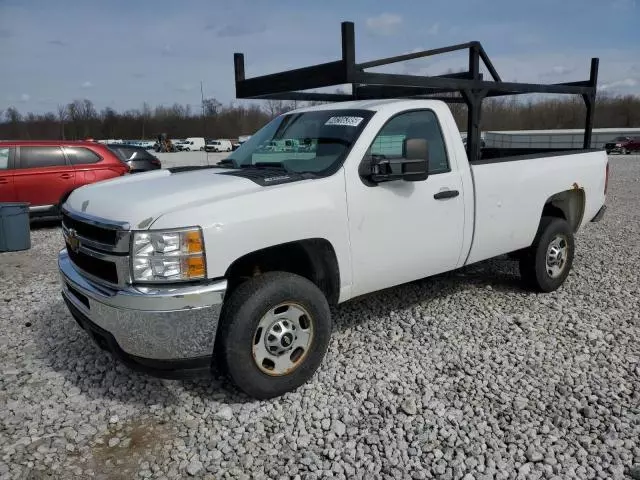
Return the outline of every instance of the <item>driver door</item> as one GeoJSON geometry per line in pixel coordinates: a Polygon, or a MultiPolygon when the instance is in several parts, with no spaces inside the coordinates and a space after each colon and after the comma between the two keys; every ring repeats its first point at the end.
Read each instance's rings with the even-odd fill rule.
{"type": "Polygon", "coordinates": [[[437,117],[430,109],[399,113],[386,122],[375,138],[366,155],[389,158],[403,158],[404,140],[408,138],[427,139],[429,158],[429,175],[426,180],[418,181],[397,180],[372,184],[367,182],[353,169],[345,172],[348,178],[346,182],[353,275],[353,295],[359,295],[457,268],[463,241],[464,213],[462,181],[458,171],[452,168],[437,117]]]}

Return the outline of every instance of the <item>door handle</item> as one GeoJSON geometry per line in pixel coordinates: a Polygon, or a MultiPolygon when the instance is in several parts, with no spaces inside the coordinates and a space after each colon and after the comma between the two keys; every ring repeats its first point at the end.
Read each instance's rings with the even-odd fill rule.
{"type": "Polygon", "coordinates": [[[68,179],[72,178],[72,175],[70,174],[62,174],[61,173],[60,178],[64,179],[68,179]]]}
{"type": "Polygon", "coordinates": [[[4,178],[0,178],[0,184],[6,184],[10,183],[8,181],[8,179],[4,178]]]}
{"type": "Polygon", "coordinates": [[[458,196],[460,191],[456,190],[444,190],[434,194],[434,199],[440,200],[443,199],[453,198],[458,196]]]}

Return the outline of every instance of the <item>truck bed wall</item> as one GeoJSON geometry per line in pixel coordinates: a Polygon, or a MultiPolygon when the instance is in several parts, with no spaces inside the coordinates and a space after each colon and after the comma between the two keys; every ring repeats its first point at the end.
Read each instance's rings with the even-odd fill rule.
{"type": "Polygon", "coordinates": [[[578,153],[592,150],[587,150],[571,148],[534,148],[530,147],[522,148],[510,148],[490,147],[482,148],[480,161],[487,160],[509,158],[519,156],[524,156],[533,155],[538,156],[542,154],[551,155],[558,152],[565,153],[567,152],[578,153]]]}
{"type": "Polygon", "coordinates": [[[585,153],[562,153],[539,157],[522,156],[491,162],[480,162],[471,165],[475,191],[475,228],[470,253],[466,263],[472,263],[530,246],[534,239],[545,203],[552,195],[576,188],[584,189],[586,201],[581,225],[593,218],[604,202],[604,188],[607,157],[604,151],[590,151],[585,153]]]}

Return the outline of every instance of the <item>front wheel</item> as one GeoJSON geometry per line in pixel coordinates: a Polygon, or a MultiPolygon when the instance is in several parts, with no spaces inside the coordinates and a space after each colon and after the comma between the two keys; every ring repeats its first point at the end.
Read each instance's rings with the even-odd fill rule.
{"type": "Polygon", "coordinates": [[[626,148],[622,148],[621,150],[621,154],[623,155],[627,155],[629,153],[627,149],[626,148]]]}
{"type": "Polygon", "coordinates": [[[221,365],[235,384],[248,395],[260,399],[276,397],[297,388],[309,380],[320,365],[328,347],[331,331],[331,317],[327,299],[314,283],[300,276],[284,272],[269,272],[244,282],[231,294],[223,309],[217,347],[217,352],[221,365]]]}
{"type": "Polygon", "coordinates": [[[519,263],[521,276],[525,284],[534,290],[541,292],[550,292],[559,288],[565,281],[572,267],[575,249],[574,237],[570,226],[566,220],[554,217],[542,217],[533,245],[524,251],[519,263]]]}

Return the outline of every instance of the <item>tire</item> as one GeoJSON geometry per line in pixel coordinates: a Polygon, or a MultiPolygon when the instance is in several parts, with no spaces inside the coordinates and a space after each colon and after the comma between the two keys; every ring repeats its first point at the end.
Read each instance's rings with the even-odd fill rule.
{"type": "Polygon", "coordinates": [[[628,150],[626,148],[622,148],[620,153],[622,154],[620,155],[626,155],[628,154],[628,150]]]}
{"type": "Polygon", "coordinates": [[[538,292],[551,292],[557,289],[563,284],[570,272],[573,262],[575,250],[575,245],[573,233],[567,221],[561,218],[544,216],[541,220],[534,242],[524,253],[519,264],[521,276],[526,286],[538,292]],[[552,249],[557,252],[561,250],[560,254],[554,257],[552,249]]]}
{"type": "Polygon", "coordinates": [[[269,272],[253,278],[238,286],[224,304],[216,347],[216,353],[219,364],[236,386],[250,396],[259,399],[272,398],[294,390],[309,380],[320,365],[328,348],[331,332],[331,316],[327,300],[315,284],[303,277],[285,272],[269,272]],[[284,348],[278,355],[271,355],[267,349],[284,348]],[[275,359],[283,368],[278,372],[278,364],[270,359],[275,359]],[[292,322],[296,322],[296,316],[298,322],[291,331],[292,322]],[[305,342],[305,349],[296,344],[305,342]]]}

